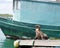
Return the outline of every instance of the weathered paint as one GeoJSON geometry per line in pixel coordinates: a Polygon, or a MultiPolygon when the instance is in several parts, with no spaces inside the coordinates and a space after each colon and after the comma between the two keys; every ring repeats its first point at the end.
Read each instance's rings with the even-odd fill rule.
{"type": "Polygon", "coordinates": [[[34,23],[48,25],[60,25],[60,20],[59,22],[60,18],[60,15],[59,17],[60,13],[60,4],[54,4],[48,3],[44,3],[30,2],[22,1],[21,4],[21,21],[23,22],[27,22],[31,23],[29,22],[34,23]]]}
{"type": "Polygon", "coordinates": [[[19,17],[15,18],[19,20],[18,21],[22,22],[33,23],[37,24],[36,23],[38,24],[49,25],[60,26],[60,20],[59,22],[60,18],[60,3],[56,3],[48,2],[40,2],[34,1],[36,2],[32,1],[20,1],[21,7],[20,5],[21,9],[17,11],[21,11],[17,13],[16,9],[15,12],[16,12],[15,15],[19,17]],[[19,14],[21,15],[18,15],[19,14]],[[21,19],[18,19],[19,18],[21,19]]]}

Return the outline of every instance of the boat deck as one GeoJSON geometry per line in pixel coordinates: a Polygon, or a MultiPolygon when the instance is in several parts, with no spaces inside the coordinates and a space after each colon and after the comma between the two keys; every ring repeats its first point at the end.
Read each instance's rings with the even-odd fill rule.
{"type": "Polygon", "coordinates": [[[44,47],[48,46],[46,47],[56,46],[60,46],[60,40],[20,40],[20,41],[19,45],[22,46],[32,46],[39,47],[43,47],[44,45],[44,47]]]}

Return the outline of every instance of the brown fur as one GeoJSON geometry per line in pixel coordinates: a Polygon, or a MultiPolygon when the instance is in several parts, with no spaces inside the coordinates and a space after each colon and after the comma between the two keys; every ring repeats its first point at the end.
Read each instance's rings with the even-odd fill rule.
{"type": "Polygon", "coordinates": [[[40,40],[44,39],[44,40],[48,39],[48,38],[47,34],[45,34],[40,30],[40,26],[38,25],[36,25],[36,29],[35,30],[36,34],[35,39],[42,39],[40,40]]]}

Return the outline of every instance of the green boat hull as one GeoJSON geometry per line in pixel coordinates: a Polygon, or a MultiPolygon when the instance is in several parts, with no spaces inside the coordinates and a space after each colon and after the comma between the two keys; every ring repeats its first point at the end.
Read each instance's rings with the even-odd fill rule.
{"type": "MultiPolygon", "coordinates": [[[[37,24],[27,23],[19,22],[6,19],[0,18],[0,27],[4,33],[4,34],[16,36],[21,37],[25,36],[28,37],[34,38],[35,36],[35,25],[37,24]]],[[[46,25],[42,25],[40,24],[42,32],[46,33],[49,37],[53,37],[60,38],[60,26],[54,26],[46,25]]]]}

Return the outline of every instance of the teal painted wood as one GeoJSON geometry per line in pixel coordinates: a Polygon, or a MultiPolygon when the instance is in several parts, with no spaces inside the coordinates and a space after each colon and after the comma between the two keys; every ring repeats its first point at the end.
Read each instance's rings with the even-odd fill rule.
{"type": "MultiPolygon", "coordinates": [[[[0,29],[1,27],[5,35],[6,34],[10,35],[19,36],[20,37],[25,36],[33,38],[35,37],[35,25],[37,24],[26,23],[22,22],[18,22],[14,21],[1,18],[0,19],[0,29]]],[[[40,24],[42,32],[46,33],[49,37],[55,37],[60,38],[60,26],[54,26],[46,25],[42,25],[40,24]]]]}
{"type": "Polygon", "coordinates": [[[19,10],[14,10],[13,13],[14,11],[13,20],[20,21],[20,15],[21,17],[20,12],[19,10]]]}
{"type": "MultiPolygon", "coordinates": [[[[21,2],[21,6],[20,13],[21,14],[20,19],[21,22],[33,23],[37,24],[35,23],[40,24],[47,25],[60,26],[60,20],[59,22],[60,18],[60,3],[56,3],[44,2],[35,2],[31,1],[33,2],[25,1],[19,1],[21,2]]],[[[16,13],[16,15],[17,15],[17,14],[16,13]]],[[[19,16],[18,15],[18,17],[19,17],[19,16]]]]}
{"type": "Polygon", "coordinates": [[[37,24],[41,25],[41,30],[45,33],[50,37],[55,37],[60,38],[60,19],[59,21],[60,17],[60,3],[56,3],[42,2],[35,2],[31,1],[33,2],[29,1],[21,1],[21,9],[19,10],[15,10],[14,12],[16,16],[14,17],[17,21],[8,20],[6,19],[0,18],[0,28],[2,28],[3,32],[6,34],[15,35],[20,37],[23,36],[34,37],[35,35],[35,25],[37,24]],[[18,21],[20,22],[17,22],[18,21]],[[32,36],[32,34],[33,34],[33,35],[32,36]]]}

